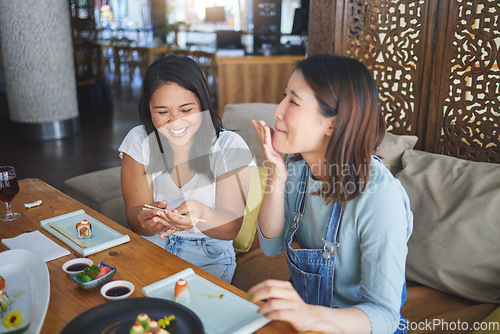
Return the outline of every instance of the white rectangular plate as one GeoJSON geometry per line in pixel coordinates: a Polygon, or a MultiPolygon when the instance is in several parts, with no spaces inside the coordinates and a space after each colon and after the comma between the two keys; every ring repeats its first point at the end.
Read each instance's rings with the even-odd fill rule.
{"type": "Polygon", "coordinates": [[[40,226],[62,241],[82,256],[87,256],[130,241],[130,236],[119,233],[96,219],[85,213],[84,209],[40,221],[40,226]],[[88,220],[92,226],[92,237],[87,239],[78,239],[77,232],[75,227],[77,223],[84,219],[88,220]],[[82,243],[86,246],[86,248],[82,248],[59,232],[48,225],[49,223],[53,223],[82,243]]]}
{"type": "Polygon", "coordinates": [[[188,268],[176,274],[144,287],[142,290],[143,295],[147,297],[153,297],[167,299],[175,302],[174,293],[175,283],[181,278],[188,282],[190,294],[190,299],[189,303],[183,304],[197,314],[203,323],[206,334],[243,334],[252,333],[263,326],[267,324],[270,320],[258,313],[258,306],[199,276],[190,268],[188,268]]]}

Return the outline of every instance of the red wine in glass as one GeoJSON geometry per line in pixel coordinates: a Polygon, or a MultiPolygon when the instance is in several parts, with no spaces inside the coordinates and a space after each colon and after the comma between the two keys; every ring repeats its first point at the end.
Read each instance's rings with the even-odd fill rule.
{"type": "Polygon", "coordinates": [[[22,214],[12,212],[11,205],[12,201],[19,191],[19,185],[16,172],[13,167],[9,166],[0,166],[0,200],[6,203],[7,212],[4,216],[0,216],[0,220],[5,221],[11,221],[19,218],[22,214]]]}

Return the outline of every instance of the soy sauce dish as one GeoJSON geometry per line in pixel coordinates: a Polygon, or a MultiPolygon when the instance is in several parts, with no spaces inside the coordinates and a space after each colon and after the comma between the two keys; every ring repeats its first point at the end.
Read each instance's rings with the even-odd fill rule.
{"type": "Polygon", "coordinates": [[[113,281],[108,283],[101,287],[101,295],[105,298],[109,300],[117,300],[124,299],[130,296],[134,291],[134,286],[131,282],[122,280],[113,281]]]}
{"type": "Polygon", "coordinates": [[[70,260],[63,264],[62,268],[65,273],[70,274],[77,274],[81,272],[87,267],[91,265],[93,265],[93,261],[91,259],[83,258],[75,258],[77,259],[70,260]]]}

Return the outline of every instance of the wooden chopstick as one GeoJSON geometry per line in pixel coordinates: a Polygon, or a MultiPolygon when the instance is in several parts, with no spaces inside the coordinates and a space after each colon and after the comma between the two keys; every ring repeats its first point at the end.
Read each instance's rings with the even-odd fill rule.
{"type": "MultiPolygon", "coordinates": [[[[169,210],[171,213],[177,216],[182,218],[186,218],[196,222],[206,222],[206,220],[198,218],[187,216],[182,215],[178,213],[173,212],[170,210],[169,210]]],[[[168,210],[145,204],[144,205],[143,210],[151,210],[155,209],[165,211],[167,211],[168,210]]]]}
{"type": "Polygon", "coordinates": [[[62,234],[76,244],[82,248],[86,248],[86,246],[82,243],[69,234],[65,231],[53,223],[48,223],[49,226],[57,231],[62,234]]]}

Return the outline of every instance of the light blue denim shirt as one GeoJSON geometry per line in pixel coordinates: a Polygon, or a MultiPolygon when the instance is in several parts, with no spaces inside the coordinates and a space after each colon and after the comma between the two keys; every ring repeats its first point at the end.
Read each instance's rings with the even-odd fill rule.
{"type": "MultiPolygon", "coordinates": [[[[405,280],[405,266],[407,251],[407,242],[411,234],[413,225],[413,217],[408,196],[400,183],[379,160],[372,157],[370,175],[367,187],[361,195],[344,205],[339,234],[339,246],[336,253],[334,291],[335,306],[340,308],[357,307],[366,313],[370,320],[373,333],[393,333],[399,324],[402,291],[405,280]]],[[[309,177],[305,212],[300,227],[296,234],[301,249],[323,248],[322,234],[333,204],[326,205],[323,199],[312,194],[322,183],[309,177]]],[[[265,239],[259,229],[260,244],[266,256],[274,256],[285,250],[285,232],[289,228],[294,216],[294,207],[300,175],[304,161],[298,161],[288,164],[288,178],[286,184],[285,207],[286,230],[278,237],[273,239],[265,239]]]]}

